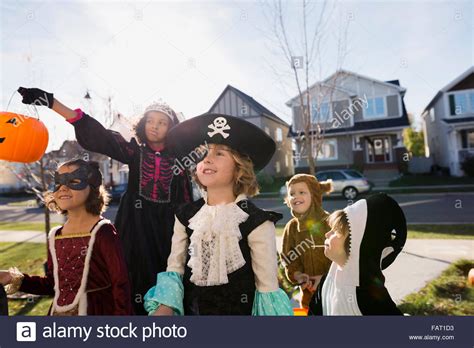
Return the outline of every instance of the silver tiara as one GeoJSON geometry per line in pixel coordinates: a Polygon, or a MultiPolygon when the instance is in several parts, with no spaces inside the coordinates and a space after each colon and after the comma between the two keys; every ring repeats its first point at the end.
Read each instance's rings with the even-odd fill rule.
{"type": "Polygon", "coordinates": [[[176,114],[174,110],[167,104],[163,102],[153,102],[153,103],[146,107],[144,113],[145,114],[151,111],[155,111],[160,112],[166,115],[174,122],[176,117],[176,114]]]}

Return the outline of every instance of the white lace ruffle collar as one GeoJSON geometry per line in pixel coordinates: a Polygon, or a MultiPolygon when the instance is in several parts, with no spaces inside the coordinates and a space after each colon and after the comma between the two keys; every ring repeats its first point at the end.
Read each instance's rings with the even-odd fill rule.
{"type": "Polygon", "coordinates": [[[201,208],[189,221],[189,227],[193,232],[190,238],[190,245],[189,247],[190,259],[187,265],[192,269],[191,282],[199,286],[211,286],[225,284],[229,283],[227,275],[242,267],[245,263],[242,253],[240,249],[239,242],[242,238],[239,227],[240,224],[248,219],[249,215],[242,210],[236,203],[247,198],[245,195],[239,195],[234,202],[227,204],[213,206],[209,206],[206,202],[201,208]]]}

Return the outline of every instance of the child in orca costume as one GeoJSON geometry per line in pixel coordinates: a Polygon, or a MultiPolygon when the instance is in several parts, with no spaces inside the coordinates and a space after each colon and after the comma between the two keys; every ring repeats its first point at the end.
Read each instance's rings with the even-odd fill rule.
{"type": "Polygon", "coordinates": [[[407,235],[407,227],[404,214],[397,202],[385,194],[376,194],[359,201],[343,210],[336,211],[329,216],[328,221],[331,230],[326,233],[325,248],[325,255],[333,261],[327,275],[323,277],[310,303],[309,314],[318,315],[402,315],[384,285],[385,280],[382,270],[386,268],[393,262],[404,246],[407,235]]]}

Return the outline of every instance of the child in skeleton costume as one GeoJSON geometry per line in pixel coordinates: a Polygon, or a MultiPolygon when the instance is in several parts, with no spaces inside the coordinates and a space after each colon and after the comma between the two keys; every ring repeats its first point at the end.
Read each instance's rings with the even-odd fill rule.
{"type": "Polygon", "coordinates": [[[314,245],[322,245],[325,239],[324,235],[330,229],[325,219],[330,215],[322,207],[322,195],[332,190],[332,182],[319,182],[314,176],[306,174],[296,174],[286,184],[288,194],[284,202],[290,207],[293,218],[286,224],[283,234],[282,252],[281,256],[282,262],[285,266],[285,273],[288,280],[295,285],[300,285],[300,306],[307,309],[312,296],[322,276],[328,272],[331,262],[324,254],[324,250],[314,245]]]}
{"type": "Polygon", "coordinates": [[[102,183],[102,176],[96,162],[88,162],[81,160],[73,160],[61,165],[55,175],[55,189],[47,200],[48,207],[68,216],[65,225],[53,228],[48,236],[47,276],[33,276],[21,273],[15,268],[0,273],[0,283],[7,286],[7,293],[13,293],[19,290],[23,292],[40,295],[50,295],[55,297],[48,314],[58,316],[91,315],[129,315],[133,314],[127,270],[120,241],[112,222],[101,217],[107,200],[102,183]]]}
{"type": "Polygon", "coordinates": [[[166,270],[166,264],[171,248],[175,210],[180,204],[192,201],[190,180],[185,171],[176,170],[175,159],[171,154],[169,147],[164,145],[168,130],[179,122],[175,113],[169,106],[163,103],[154,103],[146,108],[142,117],[134,128],[136,137],[127,142],[118,132],[105,129],[99,122],[79,109],[72,110],[53,98],[53,94],[34,88],[22,88],[18,90],[22,94],[24,103],[46,105],[64,117],[74,128],[78,143],[86,150],[104,154],[129,166],[128,189],[121,198],[115,222],[123,247],[132,287],[132,297],[136,314],[145,315],[142,299],[147,290],[155,283],[155,274],[166,270]]]}
{"type": "Polygon", "coordinates": [[[255,125],[236,117],[212,114],[204,114],[181,123],[171,131],[169,139],[180,156],[196,157],[198,150],[200,155],[195,170],[195,179],[200,187],[205,190],[204,198],[184,206],[177,212],[171,253],[168,262],[167,272],[158,273],[156,286],[150,289],[145,298],[145,308],[151,315],[293,315],[288,296],[279,288],[277,276],[277,255],[274,223],[281,218],[281,214],[259,209],[247,198],[259,193],[254,170],[260,170],[268,163],[275,151],[275,142],[255,125]]]}
{"type": "Polygon", "coordinates": [[[347,208],[332,213],[328,219],[331,230],[326,234],[325,247],[325,254],[333,261],[327,275],[323,277],[311,301],[309,313],[317,315],[402,315],[384,285],[385,280],[382,270],[386,268],[393,262],[404,246],[407,235],[407,227],[404,213],[395,200],[385,194],[375,194],[366,199],[362,199],[347,208]]]}

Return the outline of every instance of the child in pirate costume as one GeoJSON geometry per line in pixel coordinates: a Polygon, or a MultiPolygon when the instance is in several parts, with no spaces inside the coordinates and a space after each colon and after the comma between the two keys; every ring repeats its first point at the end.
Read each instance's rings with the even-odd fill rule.
{"type": "Polygon", "coordinates": [[[73,110],[62,104],[50,93],[34,88],[20,88],[19,92],[23,97],[23,103],[44,105],[51,108],[73,125],[78,143],[86,150],[104,154],[129,166],[128,188],[121,198],[115,222],[123,246],[132,287],[132,298],[136,314],[146,315],[143,306],[143,297],[146,292],[155,282],[155,274],[166,270],[166,261],[170,253],[175,211],[180,204],[192,201],[190,182],[186,171],[175,170],[175,159],[171,154],[168,146],[164,146],[168,131],[179,122],[175,113],[169,106],[163,103],[154,103],[146,108],[143,115],[135,127],[136,138],[127,141],[117,132],[105,129],[99,122],[79,109],[73,110]]]}
{"type": "Polygon", "coordinates": [[[158,273],[156,286],[150,289],[145,298],[145,308],[152,315],[293,315],[288,296],[279,288],[277,276],[277,255],[274,223],[281,218],[281,214],[259,209],[247,198],[258,193],[255,171],[262,169],[270,160],[275,150],[275,143],[267,134],[254,125],[239,118],[224,115],[204,114],[181,123],[171,131],[169,139],[180,156],[191,156],[201,144],[205,144],[206,151],[195,169],[195,179],[200,187],[205,190],[204,198],[181,207],[176,216],[171,254],[168,260],[167,272],[158,273]]]}
{"type": "Polygon", "coordinates": [[[65,225],[53,228],[48,236],[47,276],[34,276],[21,273],[16,267],[0,273],[0,284],[7,285],[7,293],[11,294],[19,290],[23,292],[40,295],[50,295],[54,297],[49,314],[56,316],[93,315],[129,315],[133,314],[127,270],[120,241],[115,229],[109,220],[104,219],[101,215],[107,202],[106,192],[102,184],[102,176],[96,162],[87,162],[79,159],[67,162],[59,167],[55,175],[55,188],[46,201],[48,207],[68,216],[65,225]]]}
{"type": "Polygon", "coordinates": [[[331,261],[324,254],[324,250],[314,245],[322,245],[325,239],[324,234],[330,230],[326,220],[329,215],[322,207],[322,195],[333,190],[331,181],[319,182],[314,176],[306,174],[296,174],[286,184],[288,194],[285,201],[290,209],[293,217],[284,228],[281,259],[284,265],[287,279],[294,285],[300,285],[300,304],[301,308],[307,308],[314,292],[322,276],[328,272],[331,261]]]}
{"type": "Polygon", "coordinates": [[[382,270],[386,268],[393,262],[404,246],[407,235],[407,227],[404,213],[395,200],[385,194],[375,194],[366,199],[362,199],[343,210],[336,211],[329,216],[328,222],[332,230],[326,233],[325,248],[325,255],[333,261],[327,275],[323,277],[310,303],[309,313],[317,315],[398,315],[402,314],[393,301],[384,285],[385,280],[382,270]]]}

